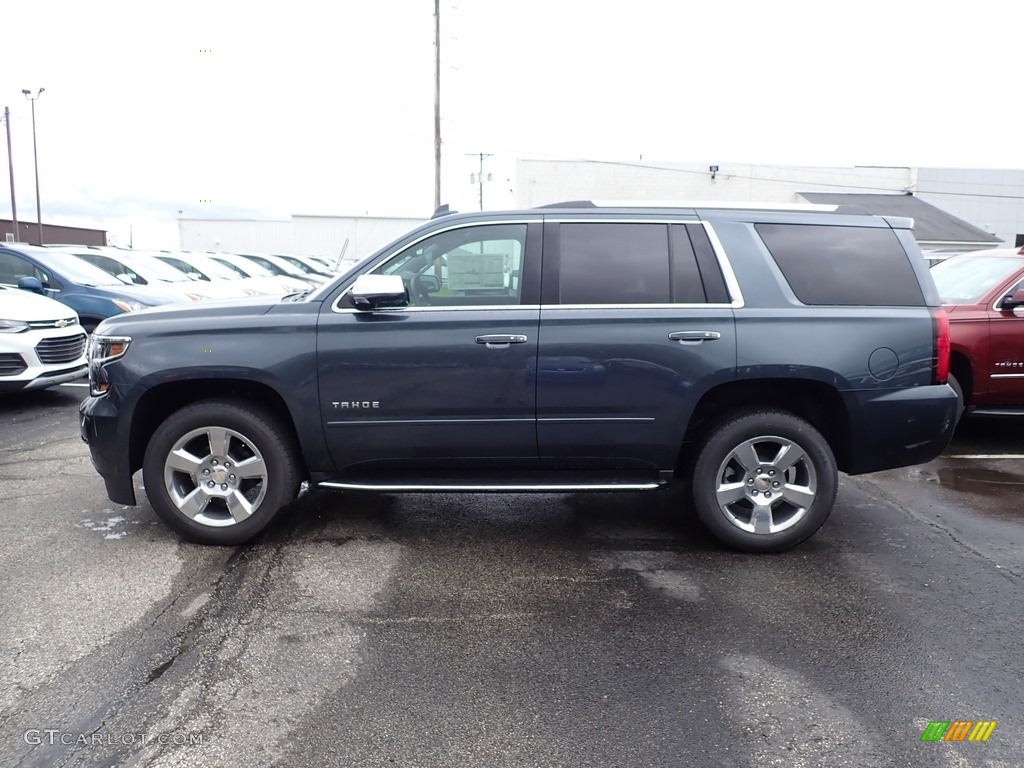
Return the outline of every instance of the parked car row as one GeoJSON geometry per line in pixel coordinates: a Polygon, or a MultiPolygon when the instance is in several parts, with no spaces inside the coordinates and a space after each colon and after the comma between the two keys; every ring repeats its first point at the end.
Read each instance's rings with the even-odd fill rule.
{"type": "Polygon", "coordinates": [[[333,278],[334,274],[330,267],[314,259],[254,254],[234,254],[136,250],[103,246],[53,245],[42,247],[16,243],[0,244],[0,286],[23,289],[63,303],[75,311],[83,328],[90,333],[103,319],[149,307],[175,303],[263,296],[280,296],[312,289],[333,278]]]}
{"type": "Polygon", "coordinates": [[[0,393],[49,387],[86,376],[86,348],[88,335],[106,318],[163,305],[261,296],[278,297],[310,290],[335,277],[330,265],[308,257],[155,251],[76,245],[50,245],[42,247],[19,243],[0,243],[0,393]]]}

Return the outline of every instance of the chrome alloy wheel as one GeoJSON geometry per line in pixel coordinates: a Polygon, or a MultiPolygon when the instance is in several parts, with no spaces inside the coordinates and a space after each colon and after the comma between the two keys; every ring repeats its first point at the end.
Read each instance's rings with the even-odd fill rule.
{"type": "Polygon", "coordinates": [[[728,521],[741,530],[756,534],[774,534],[791,528],[806,516],[815,499],[817,487],[817,475],[811,458],[801,446],[786,438],[768,435],[756,437],[745,441],[732,450],[720,466],[716,478],[716,498],[720,509],[728,521]]]}
{"type": "Polygon", "coordinates": [[[251,440],[235,430],[212,426],[190,431],[176,441],[165,459],[163,473],[165,487],[171,501],[182,515],[197,523],[213,527],[231,526],[249,518],[266,496],[268,484],[268,471],[264,458],[251,440]]]}

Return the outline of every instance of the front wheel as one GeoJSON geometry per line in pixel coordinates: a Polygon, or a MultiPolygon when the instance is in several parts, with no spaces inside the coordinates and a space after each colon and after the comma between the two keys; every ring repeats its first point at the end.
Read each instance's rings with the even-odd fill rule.
{"type": "Polygon", "coordinates": [[[695,464],[691,483],[694,506],[701,520],[714,536],[732,548],[750,552],[780,552],[803,542],[819,529],[830,513],[837,492],[838,476],[835,460],[828,441],[808,422],[788,412],[768,410],[735,416],[721,423],[708,436],[695,464]]]}
{"type": "Polygon", "coordinates": [[[249,541],[265,529],[283,507],[296,497],[299,481],[297,451],[290,433],[275,419],[261,409],[223,401],[203,401],[180,409],[167,418],[156,430],[147,447],[143,464],[143,474],[147,496],[159,517],[171,528],[186,538],[204,544],[236,545],[249,541]]]}

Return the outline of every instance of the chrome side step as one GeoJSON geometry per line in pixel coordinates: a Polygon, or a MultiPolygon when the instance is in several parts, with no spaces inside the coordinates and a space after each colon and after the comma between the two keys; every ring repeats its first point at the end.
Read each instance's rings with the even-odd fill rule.
{"type": "Polygon", "coordinates": [[[975,416],[993,416],[1016,417],[1024,416],[1024,409],[1010,408],[1004,409],[976,409],[969,411],[968,415],[975,416]]]}
{"type": "Polygon", "coordinates": [[[663,483],[656,482],[638,483],[551,484],[494,484],[488,485],[466,484],[384,484],[354,482],[325,481],[317,483],[318,487],[338,489],[397,492],[562,492],[589,491],[625,491],[650,490],[662,487],[663,483]]]}

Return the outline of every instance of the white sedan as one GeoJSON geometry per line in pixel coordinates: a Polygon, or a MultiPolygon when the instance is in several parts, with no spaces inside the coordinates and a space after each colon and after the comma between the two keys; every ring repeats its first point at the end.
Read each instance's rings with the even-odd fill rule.
{"type": "Polygon", "coordinates": [[[0,286],[0,393],[39,389],[83,378],[87,375],[86,347],[87,336],[74,310],[55,300],[22,290],[0,286]]]}

